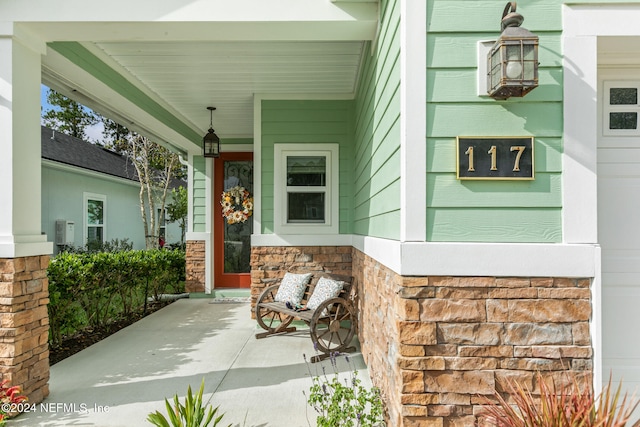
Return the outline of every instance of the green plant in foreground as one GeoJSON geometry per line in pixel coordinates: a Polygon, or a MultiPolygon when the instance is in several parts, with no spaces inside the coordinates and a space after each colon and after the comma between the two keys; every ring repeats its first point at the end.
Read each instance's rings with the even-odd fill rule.
{"type": "MultiPolygon", "coordinates": [[[[187,394],[183,405],[180,401],[177,394],[173,397],[173,407],[166,398],[165,403],[167,411],[168,419],[158,411],[148,415],[147,420],[152,424],[159,427],[204,427],[209,426],[211,422],[213,427],[218,426],[224,414],[219,415],[214,419],[220,407],[212,408],[208,400],[203,406],[202,398],[204,390],[204,380],[203,378],[198,394],[194,397],[190,386],[188,387],[187,394]]],[[[228,427],[232,427],[230,423],[228,427]]]]}
{"type": "Polygon", "coordinates": [[[311,374],[310,364],[304,356],[312,381],[308,396],[303,392],[307,398],[307,402],[318,414],[316,421],[318,427],[372,427],[385,425],[383,419],[383,404],[379,389],[375,387],[368,389],[363,386],[356,369],[351,363],[347,355],[343,356],[350,369],[350,377],[341,380],[338,373],[337,362],[338,353],[334,353],[329,356],[334,375],[327,375],[325,366],[322,366],[322,374],[311,374]]]}
{"type": "MultiPolygon", "coordinates": [[[[621,394],[621,383],[615,391],[612,391],[611,378],[598,397],[594,397],[587,378],[583,377],[584,382],[581,387],[576,376],[568,377],[566,384],[559,386],[552,380],[545,380],[539,372],[536,377],[540,389],[539,396],[517,382],[508,381],[507,386],[509,400],[497,392],[493,396],[496,401],[488,401],[481,417],[485,421],[484,425],[492,425],[502,427],[621,427],[626,426],[638,404],[637,400],[621,394]]],[[[640,425],[640,421],[636,421],[635,426],[640,425]]]]}

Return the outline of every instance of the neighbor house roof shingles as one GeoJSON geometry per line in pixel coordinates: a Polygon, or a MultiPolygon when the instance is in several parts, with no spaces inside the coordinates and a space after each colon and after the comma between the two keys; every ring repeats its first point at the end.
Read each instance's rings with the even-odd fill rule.
{"type": "Polygon", "coordinates": [[[134,181],[137,181],[137,176],[134,165],[124,156],[94,144],[88,143],[80,139],[53,130],[41,125],[41,140],[42,158],[61,163],[134,181]]]}

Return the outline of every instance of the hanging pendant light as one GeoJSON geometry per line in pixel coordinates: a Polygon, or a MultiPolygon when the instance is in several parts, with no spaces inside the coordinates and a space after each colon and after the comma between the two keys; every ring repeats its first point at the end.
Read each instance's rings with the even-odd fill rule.
{"type": "Polygon", "coordinates": [[[212,114],[216,107],[210,107],[212,106],[206,108],[210,111],[211,120],[210,118],[210,126],[207,134],[203,138],[203,153],[204,157],[211,157],[216,158],[220,156],[220,138],[216,135],[212,126],[212,114]]]}

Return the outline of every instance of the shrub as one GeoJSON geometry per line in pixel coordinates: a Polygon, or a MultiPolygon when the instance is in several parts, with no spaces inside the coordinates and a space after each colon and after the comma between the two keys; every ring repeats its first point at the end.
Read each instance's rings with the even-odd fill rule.
{"type": "Polygon", "coordinates": [[[129,315],[136,307],[146,307],[147,298],[151,295],[156,296],[169,290],[176,292],[184,292],[185,266],[185,252],[177,250],[143,250],[141,251],[92,252],[75,253],[63,252],[52,259],[47,271],[49,282],[50,302],[48,307],[50,320],[50,340],[53,345],[59,344],[63,336],[87,325],[101,327],[120,317],[129,315]]]}
{"type": "Polygon", "coordinates": [[[331,353],[330,362],[333,369],[333,375],[327,375],[325,366],[322,366],[322,374],[312,374],[309,364],[305,355],[305,361],[312,379],[312,383],[307,398],[308,404],[318,413],[316,421],[318,427],[366,427],[383,426],[383,405],[379,389],[375,387],[368,389],[363,386],[356,369],[352,364],[348,356],[344,354],[344,359],[350,369],[350,377],[341,381],[338,372],[338,353],[331,353]]]}
{"type": "Polygon", "coordinates": [[[71,246],[65,246],[65,252],[76,253],[85,253],[108,252],[112,252],[129,251],[133,250],[133,243],[128,238],[120,239],[116,238],[106,242],[102,242],[94,240],[90,241],[84,246],[77,247],[71,246]]]}
{"type": "Polygon", "coordinates": [[[598,397],[594,397],[587,377],[583,375],[582,380],[575,374],[567,374],[567,381],[559,387],[553,379],[545,380],[539,372],[536,377],[540,390],[539,396],[517,382],[507,382],[509,402],[498,391],[494,395],[495,401],[487,401],[487,405],[481,415],[487,424],[503,427],[622,427],[627,425],[633,412],[638,404],[637,400],[621,394],[621,383],[613,392],[611,378],[598,397]]]}

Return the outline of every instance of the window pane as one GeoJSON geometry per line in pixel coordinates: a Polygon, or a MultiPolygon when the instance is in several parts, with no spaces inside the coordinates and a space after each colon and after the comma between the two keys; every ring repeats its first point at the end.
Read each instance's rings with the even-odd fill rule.
{"type": "Polygon", "coordinates": [[[87,200],[87,214],[88,224],[93,224],[97,225],[99,224],[103,224],[103,201],[97,200],[87,200]]]}
{"type": "Polygon", "coordinates": [[[287,156],[287,186],[324,186],[326,183],[326,156],[287,156]]]}
{"type": "Polygon", "coordinates": [[[288,193],[288,222],[325,222],[325,193],[288,193]]]}
{"type": "Polygon", "coordinates": [[[103,243],[103,228],[101,227],[88,227],[87,232],[87,240],[90,242],[98,242],[103,243]]]}
{"type": "Polygon", "coordinates": [[[633,112],[618,112],[614,113],[610,113],[609,129],[637,129],[637,113],[633,112]]]}
{"type": "Polygon", "coordinates": [[[610,105],[637,105],[638,101],[637,88],[610,88],[610,105]]]}

